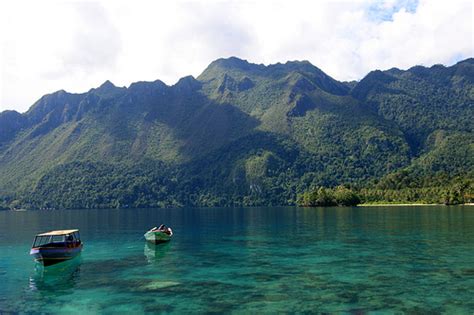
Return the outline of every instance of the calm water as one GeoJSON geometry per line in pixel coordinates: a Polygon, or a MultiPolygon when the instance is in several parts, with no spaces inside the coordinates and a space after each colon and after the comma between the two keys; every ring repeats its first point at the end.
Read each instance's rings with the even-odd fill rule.
{"type": "Polygon", "coordinates": [[[474,314],[474,207],[461,207],[392,207],[303,209],[297,208],[89,210],[14,212],[0,212],[0,312],[102,313],[107,312],[235,312],[239,313],[284,311],[288,312],[393,313],[429,313],[474,314]],[[45,268],[36,266],[28,254],[34,233],[52,229],[80,228],[85,247],[81,257],[72,261],[45,268]],[[146,244],[141,236],[147,229],[162,223],[169,224],[175,232],[174,239],[168,244],[155,246],[146,244]]]}

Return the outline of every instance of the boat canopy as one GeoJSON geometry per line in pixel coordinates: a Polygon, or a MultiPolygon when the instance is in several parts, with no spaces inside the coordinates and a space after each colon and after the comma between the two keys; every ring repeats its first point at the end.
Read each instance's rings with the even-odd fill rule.
{"type": "Polygon", "coordinates": [[[72,229],[70,230],[57,230],[44,233],[39,234],[36,236],[59,236],[71,234],[80,231],[77,229],[72,229]]]}

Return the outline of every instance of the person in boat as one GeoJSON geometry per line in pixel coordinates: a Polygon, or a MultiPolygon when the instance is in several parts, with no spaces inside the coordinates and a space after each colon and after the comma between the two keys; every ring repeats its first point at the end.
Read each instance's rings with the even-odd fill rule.
{"type": "Polygon", "coordinates": [[[158,227],[154,227],[154,228],[150,230],[153,231],[157,231],[165,233],[169,235],[171,235],[170,227],[169,229],[166,225],[162,224],[157,228],[158,227]]]}
{"type": "Polygon", "coordinates": [[[158,228],[156,227],[152,228],[151,231],[165,231],[167,229],[165,225],[163,224],[161,224],[158,228]]]}
{"type": "Polygon", "coordinates": [[[67,247],[74,247],[74,239],[72,235],[67,235],[65,238],[65,242],[67,247]]]}

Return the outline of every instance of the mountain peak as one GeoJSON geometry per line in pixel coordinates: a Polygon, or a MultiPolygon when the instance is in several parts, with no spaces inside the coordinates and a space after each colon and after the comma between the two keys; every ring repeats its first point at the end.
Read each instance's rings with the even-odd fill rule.
{"type": "Polygon", "coordinates": [[[104,83],[99,86],[96,90],[106,91],[109,90],[116,88],[116,87],[111,81],[107,80],[104,83]]]}
{"type": "Polygon", "coordinates": [[[193,77],[194,76],[189,75],[179,79],[178,82],[172,87],[177,89],[180,91],[189,91],[199,89],[201,86],[201,82],[200,82],[193,77]]]}
{"type": "Polygon", "coordinates": [[[204,70],[198,78],[198,80],[202,80],[206,81],[214,79],[222,75],[222,73],[234,70],[242,72],[252,72],[266,69],[265,65],[259,65],[250,63],[246,60],[241,59],[236,57],[230,57],[228,58],[221,58],[214,61],[210,63],[208,67],[204,70]]]}
{"type": "Polygon", "coordinates": [[[163,82],[160,80],[156,80],[151,82],[149,81],[140,81],[131,83],[129,87],[129,90],[145,91],[146,90],[152,88],[160,89],[167,88],[167,85],[163,82]]]}
{"type": "Polygon", "coordinates": [[[89,90],[91,91],[89,92],[93,92],[98,95],[102,97],[110,97],[116,95],[116,93],[120,93],[121,91],[125,90],[125,88],[121,88],[114,85],[111,81],[107,80],[97,88],[89,90]]]}
{"type": "Polygon", "coordinates": [[[215,66],[217,66],[227,68],[237,68],[243,70],[249,70],[253,66],[257,66],[257,65],[249,63],[247,60],[241,59],[234,56],[232,56],[228,58],[220,58],[212,62],[209,66],[209,68],[215,66]]]}
{"type": "Polygon", "coordinates": [[[291,60],[293,61],[288,61],[284,64],[287,66],[305,66],[309,66],[315,68],[317,68],[312,63],[307,60],[291,60]]]}
{"type": "Polygon", "coordinates": [[[463,64],[474,64],[474,58],[468,58],[464,60],[462,60],[456,63],[456,65],[463,64]]]}
{"type": "Polygon", "coordinates": [[[274,75],[286,75],[292,72],[307,73],[313,75],[321,76],[325,76],[329,77],[323,71],[306,60],[301,61],[296,60],[292,61],[288,61],[284,63],[269,64],[266,68],[268,72],[274,75]]]}
{"type": "Polygon", "coordinates": [[[247,60],[232,56],[228,58],[221,58],[216,60],[212,62],[204,72],[217,67],[227,69],[237,69],[245,71],[258,70],[276,70],[274,69],[283,70],[287,70],[291,71],[293,70],[310,71],[308,72],[315,71],[322,72],[321,70],[306,60],[299,61],[299,60],[292,61],[288,61],[282,65],[282,63],[270,64],[266,66],[262,64],[257,64],[248,62],[247,60]]]}

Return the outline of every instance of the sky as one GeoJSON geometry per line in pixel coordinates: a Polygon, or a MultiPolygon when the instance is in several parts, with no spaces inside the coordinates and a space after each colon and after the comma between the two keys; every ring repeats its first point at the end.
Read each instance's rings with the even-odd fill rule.
{"type": "Polygon", "coordinates": [[[118,86],[129,86],[131,82],[161,80],[170,85],[176,83],[181,76],[192,75],[196,77],[216,58],[235,56],[256,63],[270,64],[292,60],[307,60],[337,80],[360,80],[371,70],[397,67],[403,69],[416,65],[430,66],[434,64],[452,65],[458,61],[474,56],[474,6],[471,0],[438,1],[434,0],[403,0],[315,1],[293,0],[289,1],[211,0],[164,1],[120,0],[83,1],[55,0],[31,1],[18,0],[14,1],[0,1],[0,111],[9,109],[24,112],[43,95],[62,89],[75,93],[84,92],[109,80],[118,86]]]}

